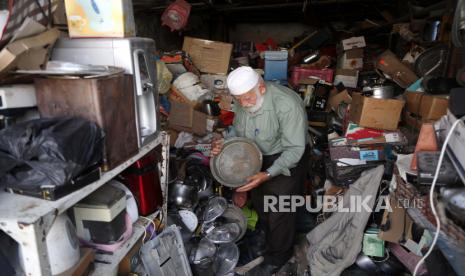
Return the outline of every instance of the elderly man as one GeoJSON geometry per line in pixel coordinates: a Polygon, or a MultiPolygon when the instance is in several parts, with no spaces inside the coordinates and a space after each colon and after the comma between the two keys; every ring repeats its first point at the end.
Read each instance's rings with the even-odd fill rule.
{"type": "MultiPolygon", "coordinates": [[[[292,255],[293,243],[295,231],[295,213],[287,212],[264,212],[264,196],[298,195],[302,192],[308,160],[309,149],[308,144],[306,112],[302,101],[297,93],[290,89],[272,82],[265,82],[252,68],[244,66],[238,68],[230,73],[227,79],[228,88],[234,99],[234,108],[235,116],[233,124],[235,135],[252,139],[260,149],[263,154],[263,166],[261,172],[249,177],[247,183],[236,190],[236,193],[250,191],[253,205],[259,215],[260,222],[264,229],[266,237],[266,253],[263,265],[268,272],[275,273],[292,255]]],[[[212,154],[216,155],[220,152],[223,142],[222,140],[215,140],[212,146],[212,154]]]]}

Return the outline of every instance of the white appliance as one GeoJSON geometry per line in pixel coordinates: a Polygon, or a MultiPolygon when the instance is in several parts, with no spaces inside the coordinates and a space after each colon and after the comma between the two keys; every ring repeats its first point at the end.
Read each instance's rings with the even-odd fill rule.
{"type": "Polygon", "coordinates": [[[80,259],[79,241],[76,235],[76,231],[68,216],[64,214],[59,214],[56,219],[47,235],[46,240],[48,255],[51,267],[52,274],[55,275],[62,273],[69,269],[78,263],[80,259]]]}
{"type": "Polygon", "coordinates": [[[18,84],[19,85],[14,85],[0,86],[0,110],[5,110],[22,108],[26,108],[35,107],[37,103],[34,85],[18,84]]]}
{"type": "Polygon", "coordinates": [[[127,205],[126,196],[124,191],[111,185],[105,185],[78,203],[73,208],[74,220],[76,225],[77,235],[84,240],[102,244],[109,244],[118,240],[126,229],[125,218],[126,213],[125,210],[127,205]]]}
{"type": "Polygon", "coordinates": [[[22,84],[18,84],[16,85],[6,85],[0,86],[0,128],[7,127],[24,120],[28,118],[30,119],[38,117],[37,110],[33,109],[37,106],[36,95],[34,85],[22,84]]]}
{"type": "Polygon", "coordinates": [[[78,39],[62,38],[57,41],[52,53],[52,60],[73,62],[78,64],[107,65],[124,68],[125,73],[133,76],[135,97],[138,138],[139,148],[155,138],[159,130],[158,111],[158,92],[156,88],[156,73],[155,60],[153,56],[156,49],[154,40],[147,38],[133,37],[131,38],[110,38],[88,39],[78,39]]]}

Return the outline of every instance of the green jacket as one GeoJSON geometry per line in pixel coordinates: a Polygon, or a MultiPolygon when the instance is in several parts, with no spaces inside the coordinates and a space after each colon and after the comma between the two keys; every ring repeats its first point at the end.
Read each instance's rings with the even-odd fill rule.
{"type": "Polygon", "coordinates": [[[264,101],[261,109],[254,114],[251,114],[244,109],[235,101],[233,108],[235,115],[233,124],[236,136],[245,137],[254,140],[264,155],[272,155],[282,152],[281,156],[267,170],[272,176],[276,176],[280,174],[290,176],[290,169],[296,166],[303,154],[308,140],[308,125],[306,113],[304,105],[298,94],[289,88],[270,82],[266,82],[266,91],[264,101]]]}

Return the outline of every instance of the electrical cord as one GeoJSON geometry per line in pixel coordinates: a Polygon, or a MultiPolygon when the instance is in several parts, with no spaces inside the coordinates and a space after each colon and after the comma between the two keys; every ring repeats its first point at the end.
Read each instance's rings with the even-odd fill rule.
{"type": "Polygon", "coordinates": [[[439,174],[447,147],[447,145],[455,129],[460,121],[465,118],[465,116],[461,118],[456,120],[449,131],[443,144],[435,173],[431,187],[429,196],[430,206],[436,222],[436,228],[434,237],[432,242],[427,252],[420,260],[415,267],[414,271],[413,276],[417,276],[417,274],[421,266],[429,255],[430,255],[436,244],[440,233],[441,223],[434,204],[434,190],[439,174]]]}
{"type": "Polygon", "coordinates": [[[465,31],[465,13],[464,8],[465,4],[464,0],[458,0],[454,16],[454,19],[452,25],[452,32],[451,30],[453,46],[458,47],[465,47],[465,39],[464,35],[465,31]]]}

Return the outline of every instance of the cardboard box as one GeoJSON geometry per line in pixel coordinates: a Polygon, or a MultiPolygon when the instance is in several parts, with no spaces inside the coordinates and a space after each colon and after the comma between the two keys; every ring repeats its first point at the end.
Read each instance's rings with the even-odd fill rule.
{"type": "Polygon", "coordinates": [[[346,87],[353,88],[357,88],[358,78],[358,71],[354,69],[336,69],[336,73],[334,81],[334,85],[341,83],[346,87]]]}
{"type": "Polygon", "coordinates": [[[403,123],[407,126],[413,128],[414,131],[418,132],[420,131],[421,127],[424,123],[433,123],[437,120],[429,119],[425,119],[419,116],[410,112],[406,109],[405,108],[403,112],[402,119],[403,123]]]}
{"type": "Polygon", "coordinates": [[[334,94],[330,95],[328,102],[329,109],[336,111],[337,107],[343,102],[349,104],[352,102],[352,97],[351,97],[346,89],[342,90],[344,91],[334,94]]]}
{"type": "Polygon", "coordinates": [[[27,70],[42,69],[40,68],[48,59],[48,54],[51,44],[52,46],[59,36],[59,30],[54,28],[37,35],[12,42],[3,48],[0,53],[0,74],[15,69],[27,70]]]}
{"type": "Polygon", "coordinates": [[[74,38],[81,37],[128,37],[135,36],[136,32],[132,2],[131,0],[95,0],[91,1],[65,0],[65,6],[69,32],[70,37],[74,38]]]}
{"type": "Polygon", "coordinates": [[[141,263],[139,253],[140,249],[143,244],[142,242],[142,238],[139,238],[139,239],[129,251],[123,258],[120,262],[118,268],[118,275],[129,275],[132,273],[130,272],[135,272],[135,270],[140,263],[141,263]]]}
{"type": "Polygon", "coordinates": [[[194,64],[200,71],[205,73],[220,74],[227,74],[232,50],[233,44],[194,38],[185,36],[182,50],[188,53],[191,57],[194,64]]]}
{"type": "Polygon", "coordinates": [[[366,47],[366,45],[365,40],[363,36],[358,36],[360,37],[353,37],[343,40],[342,41],[343,50],[346,51],[351,49],[362,48],[366,47]]]}
{"type": "Polygon", "coordinates": [[[363,96],[357,92],[352,95],[352,101],[350,111],[349,119],[361,126],[378,129],[391,130],[396,130],[398,125],[404,103],[404,101],[393,99],[379,99],[363,96]]]}
{"type": "Polygon", "coordinates": [[[344,69],[362,69],[364,64],[363,62],[364,54],[364,49],[362,48],[356,48],[358,49],[354,49],[348,50],[343,54],[341,62],[341,68],[344,69]]]}
{"type": "Polygon", "coordinates": [[[385,209],[383,216],[381,225],[385,225],[389,224],[389,227],[384,231],[380,231],[378,237],[382,240],[398,244],[400,243],[402,239],[411,239],[411,228],[413,223],[410,217],[406,212],[406,209],[402,207],[401,202],[392,197],[389,197],[390,205],[392,209],[392,213],[385,209]]]}
{"type": "Polygon", "coordinates": [[[198,135],[203,136],[207,134],[207,123],[208,115],[202,112],[195,110],[194,106],[184,103],[174,101],[170,101],[171,105],[170,115],[168,119],[169,123],[169,127],[173,129],[178,131],[182,131],[191,132],[198,135]]]}
{"type": "Polygon", "coordinates": [[[425,121],[438,120],[443,116],[447,114],[448,103],[449,101],[447,95],[432,95],[421,92],[415,92],[407,91],[404,93],[406,100],[406,108],[411,114],[418,115],[422,121],[427,122],[425,121]]]}
{"type": "Polygon", "coordinates": [[[226,82],[227,78],[227,74],[202,74],[200,78],[201,82],[205,85],[205,87],[211,91],[219,90],[223,90],[227,88],[227,84],[226,82]]]}
{"type": "Polygon", "coordinates": [[[172,85],[169,93],[168,98],[171,102],[172,101],[180,103],[184,103],[189,105],[193,107],[198,107],[200,103],[196,101],[192,101],[190,100],[183,94],[172,85]]]}
{"type": "Polygon", "coordinates": [[[399,60],[395,54],[388,50],[386,50],[377,58],[375,63],[375,67],[392,78],[397,84],[403,88],[406,88],[416,81],[418,80],[418,78],[413,71],[413,70],[399,60]]]}

